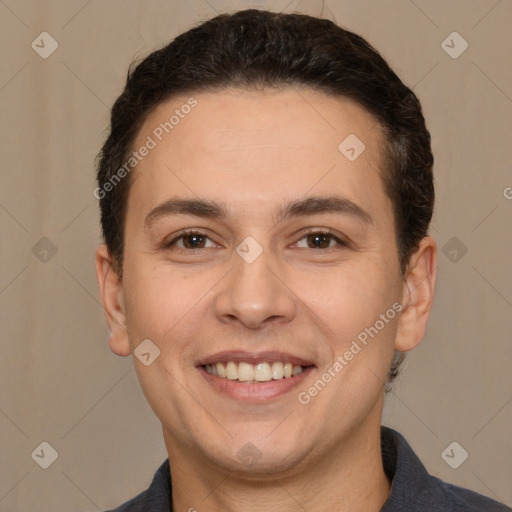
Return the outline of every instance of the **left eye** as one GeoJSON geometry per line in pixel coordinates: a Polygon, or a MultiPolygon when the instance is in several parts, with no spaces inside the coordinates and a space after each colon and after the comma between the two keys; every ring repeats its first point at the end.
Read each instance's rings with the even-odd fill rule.
{"type": "Polygon", "coordinates": [[[169,246],[176,246],[181,249],[200,249],[214,246],[215,244],[205,235],[198,233],[191,232],[183,234],[176,238],[166,245],[169,246]],[[206,244],[208,239],[211,243],[208,247],[206,244]]]}
{"type": "Polygon", "coordinates": [[[315,232],[313,233],[309,233],[304,236],[297,242],[297,246],[301,247],[300,243],[302,240],[306,240],[306,248],[318,249],[322,249],[329,248],[336,245],[346,245],[343,241],[336,237],[332,234],[327,232],[315,232]],[[332,246],[331,242],[335,242],[332,246]]]}

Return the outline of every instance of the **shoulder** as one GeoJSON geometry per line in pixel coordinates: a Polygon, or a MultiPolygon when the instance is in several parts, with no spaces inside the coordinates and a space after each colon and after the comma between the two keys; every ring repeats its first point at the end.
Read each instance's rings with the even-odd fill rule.
{"type": "Polygon", "coordinates": [[[420,512],[512,512],[512,509],[489,498],[470,490],[446,482],[429,474],[410,446],[402,435],[391,429],[382,426],[381,433],[381,443],[384,468],[392,483],[390,497],[380,512],[403,512],[412,510],[420,512]]]}
{"type": "Polygon", "coordinates": [[[152,512],[167,512],[171,510],[172,496],[170,474],[169,461],[168,459],[158,468],[148,489],[116,508],[105,512],[144,512],[149,510],[152,512]]]}
{"type": "Polygon", "coordinates": [[[425,505],[434,503],[443,508],[436,508],[436,510],[450,512],[512,512],[511,508],[494,500],[468,489],[451,484],[430,475],[430,484],[420,496],[419,501],[425,505]]]}

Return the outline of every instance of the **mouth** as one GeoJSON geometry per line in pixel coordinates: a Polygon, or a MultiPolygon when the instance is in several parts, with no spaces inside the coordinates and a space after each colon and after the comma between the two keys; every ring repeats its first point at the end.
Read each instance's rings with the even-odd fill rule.
{"type": "Polygon", "coordinates": [[[207,381],[216,391],[235,399],[256,403],[269,400],[287,393],[300,384],[306,376],[317,367],[311,362],[288,354],[267,352],[258,354],[240,353],[221,353],[200,362],[197,366],[207,381]]]}

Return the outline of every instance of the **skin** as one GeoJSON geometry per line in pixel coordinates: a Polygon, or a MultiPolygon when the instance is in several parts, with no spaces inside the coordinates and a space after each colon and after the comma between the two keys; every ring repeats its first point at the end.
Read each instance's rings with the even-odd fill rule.
{"type": "MultiPolygon", "coordinates": [[[[145,396],[162,423],[164,439],[170,460],[175,510],[246,511],[325,511],[378,511],[389,496],[390,484],[383,471],[380,448],[380,425],[385,384],[394,349],[409,351],[422,341],[433,298],[436,274],[436,244],[431,237],[424,238],[410,260],[406,275],[400,273],[392,206],[382,186],[384,136],[374,117],[353,102],[312,91],[286,89],[279,91],[229,91],[192,94],[199,104],[133,170],[126,220],[123,277],[118,276],[106,246],[99,246],[96,255],[97,275],[109,328],[111,350],[122,357],[131,354],[143,339],[150,339],[161,351],[160,357],[146,367],[134,356],[134,364],[145,396]],[[215,390],[195,365],[200,359],[223,350],[284,351],[314,362],[315,368],[303,377],[300,386],[274,399],[256,403],[233,399],[215,390]],[[404,308],[307,404],[300,404],[297,394],[313,385],[362,331],[375,323],[396,302],[404,308]],[[370,223],[346,213],[322,213],[282,219],[280,212],[286,202],[335,195],[347,198],[369,214],[370,223]],[[224,219],[179,215],[159,217],[147,228],[144,221],[151,210],[171,198],[204,199],[226,204],[228,216],[224,219]],[[366,150],[352,163],[339,151],[338,146],[351,133],[364,142],[366,150]],[[264,252],[249,264],[235,250],[248,235],[255,239],[264,252]],[[166,249],[160,246],[189,228],[201,229],[207,238],[198,241],[183,238],[166,249]],[[322,247],[304,232],[318,233],[329,229],[348,245],[342,245],[328,237],[322,247]],[[236,455],[248,442],[255,446],[260,458],[249,465],[236,455]]],[[[189,97],[166,100],[153,111],[137,136],[136,148],[189,97]]]]}

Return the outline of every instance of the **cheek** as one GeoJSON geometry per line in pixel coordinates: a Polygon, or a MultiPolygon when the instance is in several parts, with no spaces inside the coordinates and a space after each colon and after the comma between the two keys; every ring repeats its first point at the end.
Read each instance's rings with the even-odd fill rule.
{"type": "Polygon", "coordinates": [[[308,273],[300,272],[289,274],[287,279],[292,289],[297,295],[327,326],[332,334],[341,340],[355,337],[362,330],[371,325],[397,300],[399,288],[396,284],[392,271],[385,271],[378,265],[364,258],[357,262],[346,262],[337,268],[332,267],[308,273]]]}
{"type": "Polygon", "coordinates": [[[343,389],[347,393],[347,386],[362,400],[367,400],[364,395],[369,391],[368,386],[373,386],[374,397],[378,395],[387,377],[392,356],[397,326],[397,316],[393,307],[399,296],[394,272],[384,272],[380,265],[367,263],[363,265],[364,270],[357,264],[348,264],[336,272],[332,272],[327,275],[305,278],[302,290],[304,301],[315,314],[316,321],[320,320],[328,327],[324,329],[329,345],[331,361],[338,361],[338,371],[334,370],[337,384],[332,387],[332,401],[344,404],[346,399],[336,395],[336,389],[343,389]]]}
{"type": "Polygon", "coordinates": [[[222,275],[219,268],[212,268],[200,270],[182,269],[159,265],[148,265],[145,261],[134,262],[125,274],[124,289],[125,289],[127,326],[131,344],[136,345],[145,338],[149,338],[157,344],[162,350],[168,347],[170,339],[174,348],[188,339],[187,331],[199,329],[197,315],[204,311],[204,304],[211,299],[210,293],[222,275]]]}

